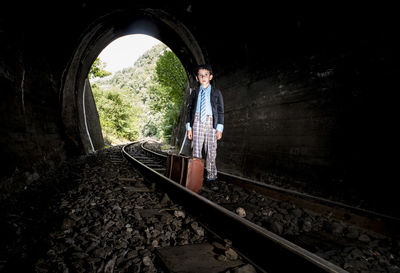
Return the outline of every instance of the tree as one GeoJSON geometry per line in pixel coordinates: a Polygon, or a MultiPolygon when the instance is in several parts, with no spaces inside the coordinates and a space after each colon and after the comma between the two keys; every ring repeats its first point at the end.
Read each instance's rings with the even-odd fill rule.
{"type": "MultiPolygon", "coordinates": [[[[135,62],[133,66],[114,73],[111,78],[99,79],[91,85],[100,117],[103,134],[110,139],[119,140],[133,140],[143,136],[148,137],[155,136],[169,142],[174,125],[177,123],[187,82],[186,73],[179,60],[164,44],[158,44],[146,52],[135,62]]],[[[90,78],[105,76],[101,71],[105,69],[105,64],[97,59],[90,72],[90,78]]]]}
{"type": "Polygon", "coordinates": [[[100,121],[103,131],[106,135],[115,136],[129,140],[136,140],[140,134],[140,129],[141,109],[135,105],[131,105],[123,95],[123,91],[117,86],[105,91],[96,86],[93,89],[93,94],[96,99],[96,103],[100,117],[100,121]]]}
{"type": "Polygon", "coordinates": [[[187,83],[187,78],[186,73],[182,65],[176,55],[170,50],[166,50],[163,55],[161,55],[157,62],[156,67],[156,79],[166,90],[165,96],[166,94],[174,105],[182,103],[184,93],[187,83]]]}
{"type": "Polygon", "coordinates": [[[106,64],[106,63],[101,61],[100,58],[96,58],[96,59],[92,65],[88,75],[89,79],[100,78],[102,78],[111,75],[112,73],[105,70],[106,64]]]}
{"type": "Polygon", "coordinates": [[[150,106],[152,110],[161,112],[163,117],[161,123],[162,138],[169,141],[171,137],[173,128],[178,120],[184,94],[187,83],[187,78],[185,70],[177,57],[171,50],[165,50],[156,63],[156,74],[155,79],[158,84],[149,89],[151,98],[151,104],[150,106]]]}

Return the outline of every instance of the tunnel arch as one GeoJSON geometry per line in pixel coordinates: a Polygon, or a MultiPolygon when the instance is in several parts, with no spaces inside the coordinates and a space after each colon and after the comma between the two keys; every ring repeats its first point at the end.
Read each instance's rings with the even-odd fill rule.
{"type": "Polygon", "coordinates": [[[106,46],[116,39],[126,35],[135,34],[143,34],[151,36],[159,40],[168,46],[178,57],[187,73],[189,85],[193,84],[195,80],[190,73],[192,67],[198,64],[206,62],[203,51],[192,34],[184,24],[168,13],[162,10],[156,9],[141,9],[136,11],[126,10],[120,10],[100,17],[87,27],[85,32],[82,34],[78,44],[66,68],[63,72],[62,83],[60,91],[61,117],[63,123],[65,134],[68,140],[67,144],[70,151],[78,154],[87,153],[93,149],[85,127],[85,116],[83,102],[85,85],[89,70],[95,59],[106,46]]]}

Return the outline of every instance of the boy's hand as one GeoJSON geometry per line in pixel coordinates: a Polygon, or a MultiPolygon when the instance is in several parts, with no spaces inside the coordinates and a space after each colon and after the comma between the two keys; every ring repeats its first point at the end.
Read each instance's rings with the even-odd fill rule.
{"type": "Polygon", "coordinates": [[[218,131],[216,131],[216,135],[218,141],[219,140],[222,138],[222,132],[218,131]]]}
{"type": "Polygon", "coordinates": [[[189,140],[192,140],[193,134],[192,135],[192,130],[188,130],[187,132],[187,136],[189,140]]]}

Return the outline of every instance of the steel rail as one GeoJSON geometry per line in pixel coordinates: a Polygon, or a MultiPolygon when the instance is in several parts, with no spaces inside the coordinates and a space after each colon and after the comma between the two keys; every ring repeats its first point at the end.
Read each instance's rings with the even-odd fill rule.
{"type": "Polygon", "coordinates": [[[129,161],[133,163],[145,176],[153,182],[157,182],[157,186],[161,188],[168,193],[169,197],[176,202],[184,206],[186,210],[194,216],[208,228],[223,238],[228,238],[233,242],[233,247],[237,250],[258,267],[268,272],[338,272],[342,273],[347,271],[298,246],[275,234],[243,218],[215,203],[189,190],[159,173],[137,160],[125,150],[131,144],[127,144],[122,149],[123,156],[129,161]]]}
{"type": "Polygon", "coordinates": [[[167,156],[163,154],[159,153],[156,152],[146,148],[145,146],[144,148],[144,144],[147,142],[142,142],[141,146],[141,150],[142,149],[145,151],[155,155],[159,157],[161,157],[165,159],[167,159],[167,156]]]}
{"type": "Polygon", "coordinates": [[[336,219],[352,224],[357,225],[358,227],[373,231],[393,238],[397,237],[400,238],[398,231],[400,228],[400,219],[372,211],[366,210],[330,200],[271,185],[248,179],[219,171],[218,174],[220,179],[248,189],[252,189],[273,199],[281,201],[289,201],[303,208],[322,214],[332,214],[331,216],[336,219]]]}
{"type": "MultiPolygon", "coordinates": [[[[316,213],[327,214],[331,213],[333,218],[358,226],[358,227],[373,231],[393,238],[400,238],[400,219],[389,215],[352,206],[342,203],[288,189],[283,188],[253,180],[226,173],[227,172],[218,171],[218,175],[219,179],[248,189],[252,189],[275,200],[282,201],[289,201],[303,208],[316,212],[316,213]]],[[[153,151],[144,147],[142,142],[142,146],[144,150],[157,156],[166,158],[167,156],[153,151]]]]}

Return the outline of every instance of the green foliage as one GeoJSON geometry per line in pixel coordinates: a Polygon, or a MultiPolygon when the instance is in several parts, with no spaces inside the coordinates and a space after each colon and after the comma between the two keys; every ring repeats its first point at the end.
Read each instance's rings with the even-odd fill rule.
{"type": "Polygon", "coordinates": [[[165,88],[167,93],[173,104],[178,104],[182,103],[183,96],[187,83],[187,79],[185,71],[182,65],[176,55],[172,51],[166,50],[157,62],[156,69],[157,81],[165,88]]]}
{"type": "Polygon", "coordinates": [[[125,99],[121,90],[117,87],[105,91],[96,86],[92,88],[95,99],[96,97],[96,103],[100,118],[100,123],[105,134],[117,136],[124,139],[135,140],[140,136],[140,117],[141,109],[132,105],[125,99]]]}
{"type": "Polygon", "coordinates": [[[95,62],[92,65],[88,75],[89,79],[100,78],[102,78],[111,75],[111,72],[105,71],[106,63],[102,62],[99,58],[96,58],[95,62]]]}
{"type": "MultiPolygon", "coordinates": [[[[111,78],[105,79],[97,79],[96,84],[92,84],[92,88],[99,114],[103,133],[111,139],[116,138],[121,138],[132,141],[142,137],[148,137],[152,136],[169,141],[171,136],[174,124],[177,123],[184,93],[187,83],[186,73],[177,57],[163,44],[158,44],[146,52],[136,61],[132,67],[116,72],[111,78]]],[[[100,67],[100,71],[105,69],[100,60],[92,66],[100,67]]],[[[94,73],[99,70],[93,69],[93,75],[99,75],[94,73]]]]}
{"type": "Polygon", "coordinates": [[[162,113],[161,129],[162,133],[161,136],[164,140],[169,141],[172,134],[173,127],[178,121],[180,110],[182,103],[183,97],[187,83],[187,79],[185,71],[182,65],[176,55],[172,51],[166,50],[159,58],[156,65],[156,74],[155,79],[158,84],[150,88],[151,101],[150,106],[153,111],[158,111],[162,113]]]}

